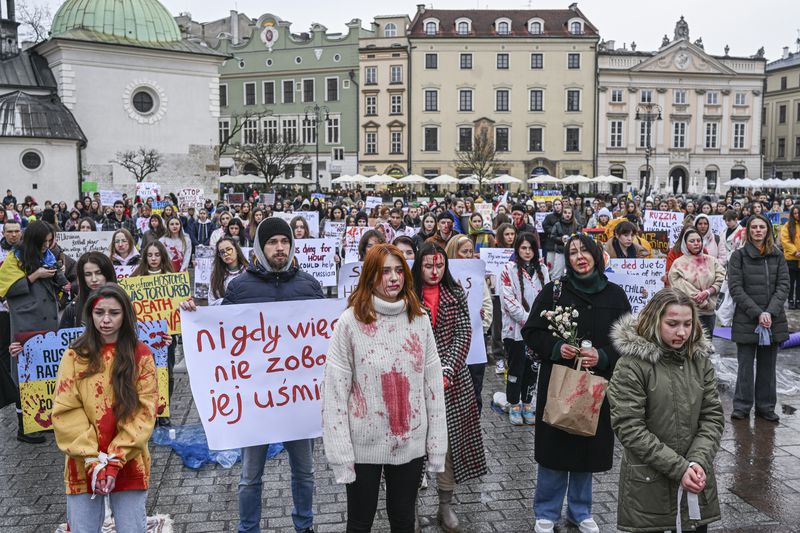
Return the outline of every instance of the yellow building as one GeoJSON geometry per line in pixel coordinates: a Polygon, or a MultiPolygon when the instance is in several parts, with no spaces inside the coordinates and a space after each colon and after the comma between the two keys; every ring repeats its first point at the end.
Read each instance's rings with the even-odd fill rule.
{"type": "Polygon", "coordinates": [[[785,46],[782,58],[768,64],[766,68],[767,76],[764,103],[764,119],[762,127],[762,150],[765,160],[765,178],[774,177],[785,179],[800,179],[800,42],[797,51],[792,53],[785,46]]]}

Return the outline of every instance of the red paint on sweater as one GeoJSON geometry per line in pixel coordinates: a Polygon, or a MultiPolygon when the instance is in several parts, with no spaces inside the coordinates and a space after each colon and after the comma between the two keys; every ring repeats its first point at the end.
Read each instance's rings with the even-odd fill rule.
{"type": "Polygon", "coordinates": [[[392,371],[383,373],[381,375],[382,392],[384,403],[388,412],[390,429],[393,435],[404,436],[410,429],[411,408],[409,399],[410,387],[408,379],[405,375],[394,369],[392,371]]]}
{"type": "Polygon", "coordinates": [[[349,408],[355,418],[364,418],[367,413],[367,407],[365,398],[358,382],[354,382],[352,388],[349,408]]]}
{"type": "Polygon", "coordinates": [[[403,350],[410,354],[412,357],[412,363],[414,371],[419,372],[423,372],[423,360],[424,356],[423,351],[423,347],[418,335],[416,332],[412,332],[410,336],[406,340],[403,346],[403,350]]]}

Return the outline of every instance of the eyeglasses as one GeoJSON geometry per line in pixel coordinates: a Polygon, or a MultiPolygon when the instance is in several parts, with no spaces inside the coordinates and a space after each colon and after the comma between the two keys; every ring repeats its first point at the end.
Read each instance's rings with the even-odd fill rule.
{"type": "Polygon", "coordinates": [[[234,248],[226,248],[228,249],[221,250],[217,253],[220,257],[224,257],[228,255],[232,255],[235,251],[234,248]]]}

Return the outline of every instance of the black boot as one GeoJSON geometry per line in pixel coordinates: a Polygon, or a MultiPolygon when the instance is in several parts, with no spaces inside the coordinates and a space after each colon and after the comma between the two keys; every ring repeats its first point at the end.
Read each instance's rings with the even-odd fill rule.
{"type": "Polygon", "coordinates": [[[789,310],[793,310],[797,309],[796,303],[797,304],[796,300],[788,300],[788,308],[789,310]]]}
{"type": "Polygon", "coordinates": [[[29,444],[41,444],[46,442],[46,438],[40,433],[36,433],[28,435],[24,434],[23,419],[22,413],[17,413],[18,421],[18,425],[17,440],[24,443],[29,444]]]}

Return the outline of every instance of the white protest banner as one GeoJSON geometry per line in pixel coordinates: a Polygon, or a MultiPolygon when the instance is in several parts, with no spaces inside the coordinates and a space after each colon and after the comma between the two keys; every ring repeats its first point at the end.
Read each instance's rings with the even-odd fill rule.
{"type": "Polygon", "coordinates": [[[93,232],[58,232],[56,241],[66,255],[70,256],[77,261],[84,253],[92,251],[98,251],[107,254],[110,248],[111,242],[114,232],[110,231],[105,232],[101,231],[93,232]]]}
{"type": "Polygon", "coordinates": [[[143,201],[149,198],[155,199],[161,195],[161,189],[159,184],[154,182],[141,182],[136,184],[136,196],[143,201]]]}
{"type": "Polygon", "coordinates": [[[213,265],[215,252],[215,248],[210,246],[204,246],[200,245],[195,248],[195,256],[196,260],[194,274],[194,287],[193,294],[195,298],[207,298],[210,285],[210,281],[213,265]]]}
{"type": "Polygon", "coordinates": [[[300,270],[311,274],[324,287],[329,287],[336,286],[336,266],[334,258],[335,257],[337,248],[335,239],[301,239],[295,241],[295,256],[299,264],[300,270]]]}
{"type": "Polygon", "coordinates": [[[121,191],[107,190],[100,190],[100,200],[102,206],[113,206],[116,201],[122,201],[123,197],[123,193],[121,191]]]}
{"type": "Polygon", "coordinates": [[[510,261],[511,257],[514,252],[514,248],[492,248],[482,247],[480,250],[480,259],[486,263],[486,273],[492,275],[493,279],[494,294],[499,294],[499,285],[498,281],[500,273],[506,264],[510,261]]]}
{"type": "Polygon", "coordinates": [[[260,204],[265,205],[272,206],[275,204],[276,194],[274,193],[260,193],[259,198],[260,204]]]}
{"type": "Polygon", "coordinates": [[[679,212],[647,210],[643,213],[643,231],[667,231],[669,236],[669,243],[671,247],[677,240],[683,225],[684,214],[679,212]]]}
{"type": "Polygon", "coordinates": [[[610,259],[605,272],[609,280],[623,288],[629,300],[634,314],[638,314],[656,293],[664,287],[662,279],[664,275],[666,261],[662,259],[610,259]]]}
{"type": "Polygon", "coordinates": [[[710,223],[710,227],[713,233],[720,236],[724,235],[727,228],[727,226],[725,223],[723,215],[707,215],[710,223]]]}
{"type": "Polygon", "coordinates": [[[538,233],[544,233],[543,222],[546,217],[552,213],[550,212],[535,212],[535,228],[538,233]]]}
{"type": "Polygon", "coordinates": [[[364,226],[348,227],[346,229],[344,237],[345,263],[350,263],[359,261],[358,245],[363,234],[371,228],[364,226]]]}
{"type": "Polygon", "coordinates": [[[223,315],[218,308],[200,307],[196,312],[182,312],[184,353],[193,397],[211,449],[221,450],[319,437],[321,433],[321,414],[320,391],[329,343],[335,325],[346,306],[345,300],[322,299],[310,301],[282,302],[225,306],[223,315]]]}
{"type": "Polygon", "coordinates": [[[479,213],[482,217],[483,223],[483,227],[486,228],[491,229],[492,225],[493,213],[494,215],[492,203],[488,202],[483,202],[474,204],[475,212],[479,213]]]}
{"type": "Polygon", "coordinates": [[[134,271],[138,267],[129,265],[123,266],[119,265],[115,265],[114,267],[117,280],[119,280],[130,277],[134,271]]]}
{"type": "Polygon", "coordinates": [[[383,203],[382,197],[378,196],[368,196],[365,200],[365,210],[369,211],[375,208],[380,207],[383,203]]]}
{"type": "Polygon", "coordinates": [[[205,202],[204,191],[202,188],[190,187],[180,189],[177,193],[179,211],[184,212],[190,207],[193,207],[197,209],[203,207],[205,202]]]}
{"type": "Polygon", "coordinates": [[[335,239],[337,243],[341,242],[344,235],[345,230],[346,226],[346,222],[342,221],[334,221],[330,220],[325,222],[324,229],[322,235],[323,238],[330,239],[335,239]]]}
{"type": "Polygon", "coordinates": [[[149,217],[140,216],[136,220],[136,226],[137,230],[143,234],[148,230],[149,222],[149,217]]]}
{"type": "Polygon", "coordinates": [[[337,294],[339,298],[347,299],[357,286],[361,271],[362,263],[357,261],[347,263],[342,266],[339,272],[337,290],[337,294]]]}
{"type": "Polygon", "coordinates": [[[319,213],[316,211],[299,211],[293,213],[277,212],[273,212],[272,216],[283,219],[288,223],[291,224],[291,220],[298,216],[304,217],[309,227],[310,237],[316,238],[320,235],[319,220],[319,213]]]}

